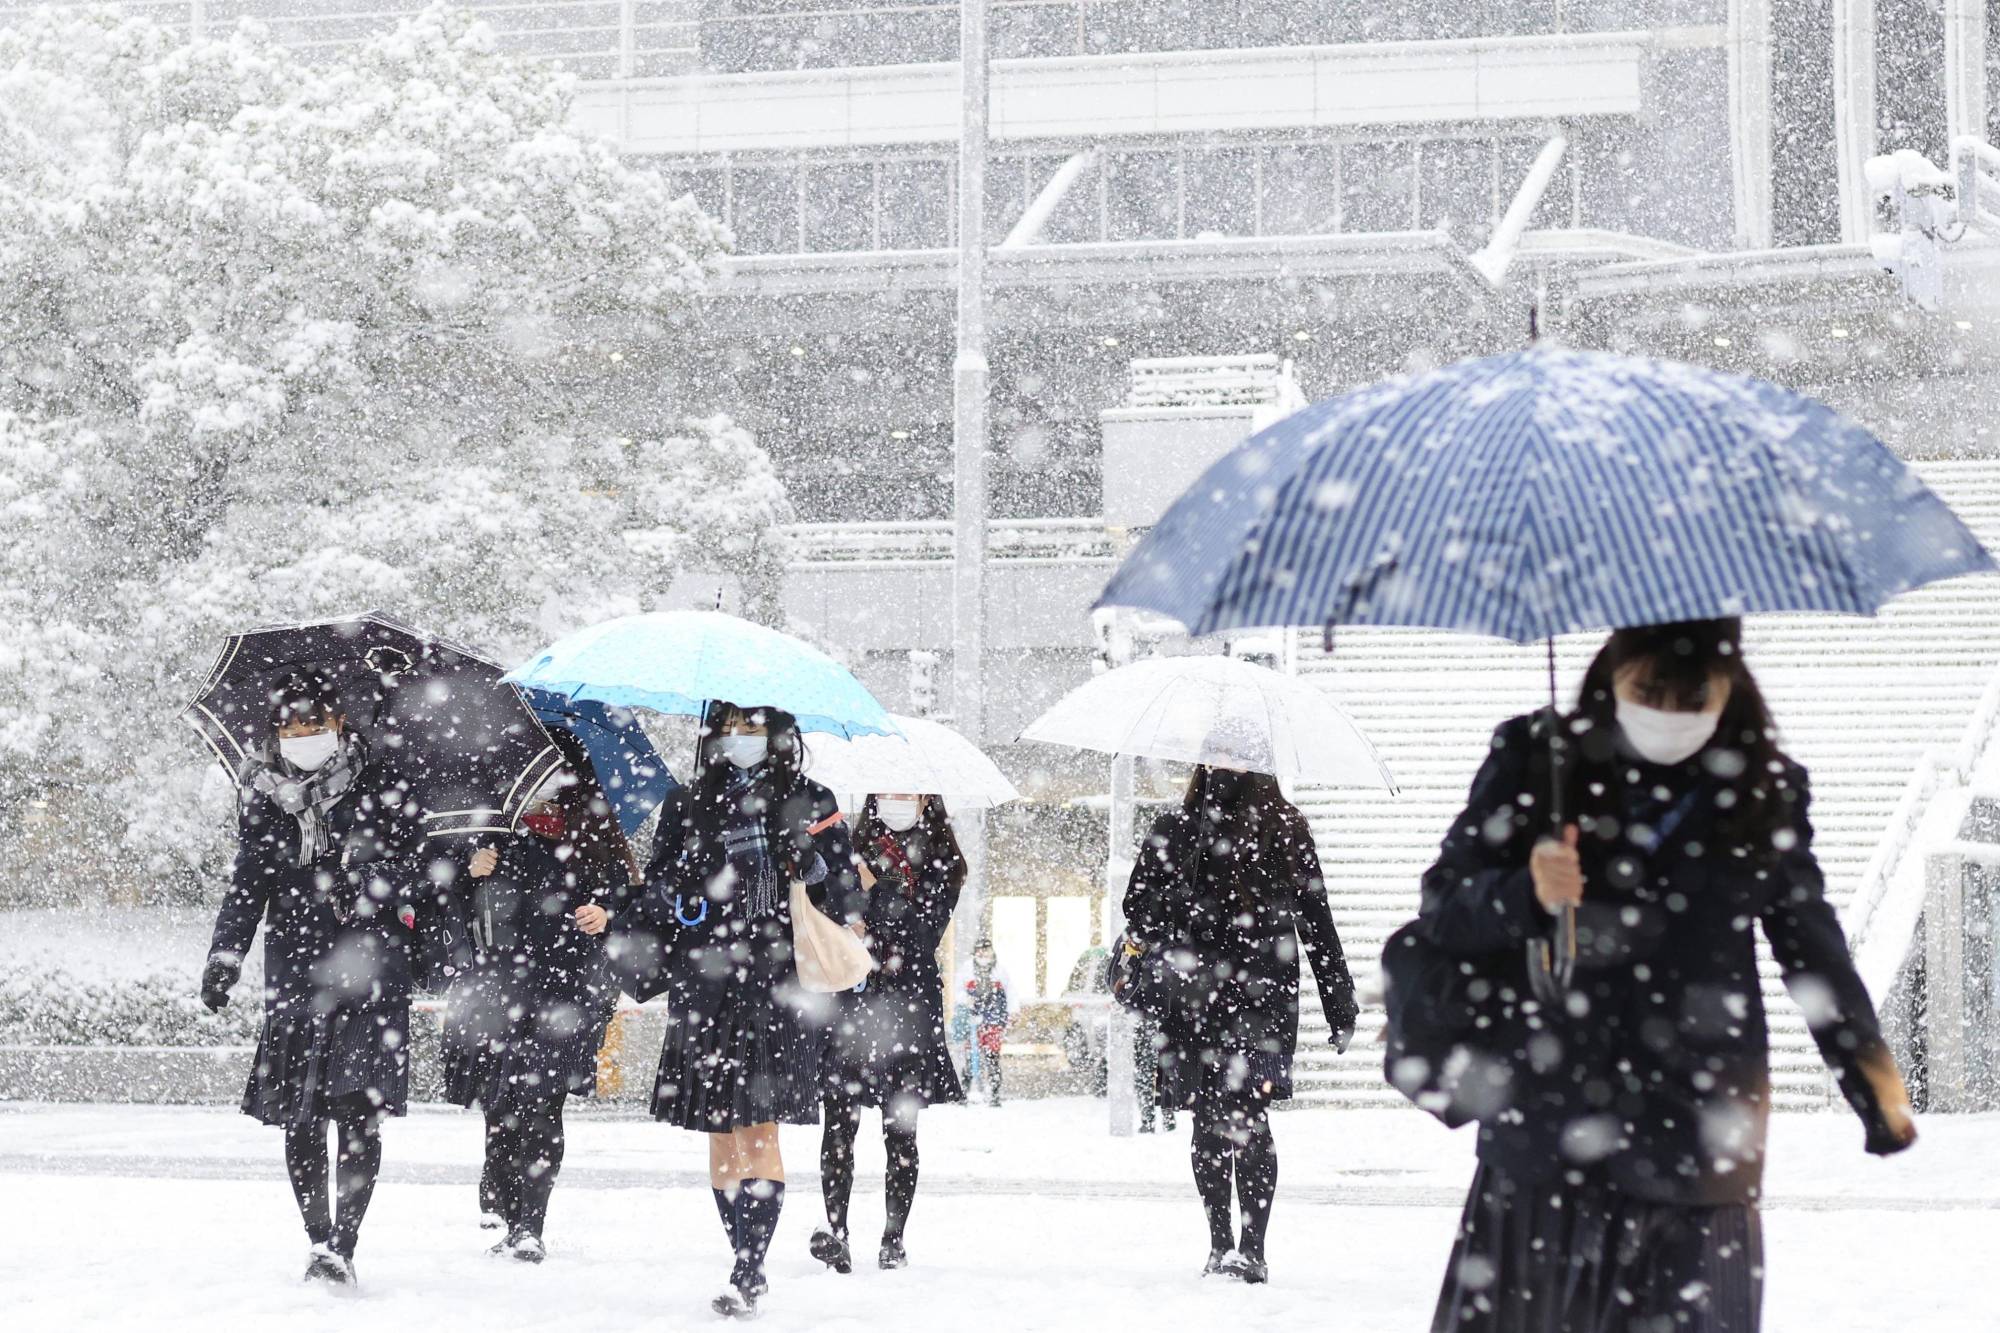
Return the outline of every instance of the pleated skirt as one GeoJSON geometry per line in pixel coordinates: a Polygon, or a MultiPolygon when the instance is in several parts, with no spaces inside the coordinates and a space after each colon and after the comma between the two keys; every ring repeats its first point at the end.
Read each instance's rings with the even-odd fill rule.
{"type": "Polygon", "coordinates": [[[714,1133],[765,1123],[815,1124],[819,1120],[821,1051],[832,1016],[832,998],[803,991],[794,978],[775,984],[753,972],[723,986],[710,986],[672,997],[652,1101],[654,1118],[686,1129],[714,1133]]]}
{"type": "Polygon", "coordinates": [[[513,975],[511,968],[477,968],[455,983],[447,997],[441,1049],[441,1065],[446,1098],[462,1107],[478,1103],[484,1111],[506,1113],[546,1103],[559,1096],[592,1094],[596,1088],[597,1056],[612,1014],[610,1005],[513,975]]]}
{"type": "Polygon", "coordinates": [[[1433,1333],[1756,1333],[1760,1325],[1763,1272],[1762,1222],[1754,1205],[1686,1206],[1645,1202],[1596,1184],[1524,1185],[1483,1163],[1475,1174],[1434,1316],[1433,1333]]]}
{"type": "Polygon", "coordinates": [[[407,1111],[409,1006],[406,1000],[354,1008],[298,1012],[276,1005],[268,1010],[240,1109],[267,1125],[304,1127],[334,1116],[333,1104],[363,1098],[381,1114],[399,1116],[407,1111]]]}

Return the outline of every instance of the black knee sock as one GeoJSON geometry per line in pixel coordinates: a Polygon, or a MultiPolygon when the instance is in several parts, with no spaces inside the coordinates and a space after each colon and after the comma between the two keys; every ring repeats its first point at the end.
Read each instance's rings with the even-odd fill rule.
{"type": "Polygon", "coordinates": [[[284,1130],[284,1147],[287,1171],[309,1241],[316,1245],[331,1242],[333,1230],[328,1191],[328,1157],[327,1124],[323,1119],[305,1127],[293,1126],[284,1130]]]}
{"type": "Polygon", "coordinates": [[[736,1202],[738,1258],[736,1271],[732,1278],[741,1284],[762,1279],[764,1262],[782,1209],[785,1190],[785,1182],[760,1179],[744,1179],[740,1184],[736,1202]]]}
{"type": "Polygon", "coordinates": [[[486,1111],[485,1115],[486,1133],[484,1159],[479,1186],[479,1199],[482,1212],[498,1215],[511,1227],[516,1222],[519,1206],[514,1165],[518,1157],[518,1120],[509,1114],[486,1111]]]}
{"type": "Polygon", "coordinates": [[[339,1141],[336,1159],[336,1173],[338,1193],[332,1244],[337,1253],[352,1259],[360,1229],[371,1199],[381,1162],[380,1119],[371,1107],[363,1110],[342,1112],[336,1123],[339,1141]]]}
{"type": "Polygon", "coordinates": [[[1235,1247],[1231,1212],[1231,1182],[1234,1145],[1220,1125],[1197,1120],[1191,1144],[1191,1160],[1195,1182],[1206,1214],[1212,1251],[1227,1251],[1235,1247]]]}
{"type": "Polygon", "coordinates": [[[919,1159],[915,1113],[900,1115],[885,1111],[883,1124],[886,1155],[886,1212],[885,1239],[901,1240],[914,1201],[919,1175],[919,1159]]]}
{"type": "Polygon", "coordinates": [[[536,1105],[525,1115],[518,1159],[519,1214],[515,1222],[538,1238],[542,1234],[552,1190],[563,1160],[565,1141],[562,1117],[564,1098],[559,1095],[550,1101],[536,1105]]]}
{"type": "Polygon", "coordinates": [[[828,1098],[823,1101],[823,1132],[820,1157],[823,1196],[829,1229],[843,1239],[848,1233],[848,1218],[855,1164],[855,1146],[860,1120],[859,1107],[843,1099],[828,1098]]]}
{"type": "Polygon", "coordinates": [[[737,1223],[737,1211],[735,1201],[735,1192],[721,1189],[712,1189],[719,1215],[733,1254],[739,1247],[739,1237],[737,1223]]]}
{"type": "Polygon", "coordinates": [[[1246,1258],[1261,1262],[1264,1258],[1265,1240],[1277,1182],[1278,1163],[1274,1139],[1267,1116],[1260,1112],[1239,1131],[1235,1157],[1235,1181],[1241,1214],[1241,1236],[1239,1250],[1246,1258]]]}

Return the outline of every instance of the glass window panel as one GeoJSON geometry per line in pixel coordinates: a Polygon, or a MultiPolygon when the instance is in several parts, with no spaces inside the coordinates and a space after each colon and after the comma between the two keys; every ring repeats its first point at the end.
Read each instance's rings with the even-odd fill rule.
{"type": "Polygon", "coordinates": [[[1248,236],[1255,232],[1256,176],[1256,152],[1252,148],[1206,150],[1190,150],[1185,157],[1185,235],[1191,238],[1209,234],[1228,236],[1248,236]]]}
{"type": "Polygon", "coordinates": [[[1024,210],[1027,197],[1024,178],[1030,162],[1019,157],[993,158],[989,163],[985,182],[986,206],[986,229],[989,243],[998,244],[1012,228],[1024,210]]]}
{"type": "Polygon", "coordinates": [[[1443,226],[1459,239],[1490,234],[1493,204],[1493,150],[1491,140],[1430,140],[1422,145],[1420,218],[1424,228],[1443,226]]]}
{"type": "Polygon", "coordinates": [[[1353,143],[1344,148],[1342,182],[1342,230],[1349,232],[1409,231],[1413,226],[1413,196],[1416,180],[1411,144],[1407,142],[1353,143]]]}
{"type": "Polygon", "coordinates": [[[874,187],[872,163],[845,163],[807,168],[805,175],[805,209],[806,249],[812,251],[866,250],[874,245],[874,187]]]}
{"type": "Polygon", "coordinates": [[[692,195],[696,203],[707,213],[719,217],[724,213],[724,191],[723,172],[718,169],[687,169],[683,170],[669,170],[662,173],[668,188],[674,197],[692,195]]]}
{"type": "Polygon", "coordinates": [[[739,253],[796,253],[800,248],[796,168],[737,168],[732,173],[732,197],[731,224],[736,236],[739,253]]]}
{"type": "Polygon", "coordinates": [[[1272,146],[1264,151],[1262,234],[1272,236],[1314,234],[1337,230],[1336,218],[1339,201],[1337,186],[1341,171],[1340,150],[1333,144],[1272,146]]]}
{"type": "Polygon", "coordinates": [[[1149,239],[1172,239],[1178,236],[1178,159],[1173,152],[1120,153],[1111,160],[1108,172],[1107,238],[1115,241],[1149,239]]]}
{"type": "Polygon", "coordinates": [[[881,247],[890,250],[941,248],[950,244],[950,179],[955,164],[941,161],[905,160],[884,162],[881,167],[881,247]]]}

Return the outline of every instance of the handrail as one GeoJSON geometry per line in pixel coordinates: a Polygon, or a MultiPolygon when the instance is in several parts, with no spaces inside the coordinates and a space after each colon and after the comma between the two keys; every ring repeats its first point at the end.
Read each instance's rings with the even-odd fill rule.
{"type": "Polygon", "coordinates": [[[1917,831],[1948,779],[1953,788],[1966,785],[2000,729],[2000,667],[1995,668],[1966,728],[1955,747],[1925,752],[1905,789],[1888,827],[1843,915],[1851,953],[1859,953],[1863,945],[1870,942],[1874,923],[1882,917],[1905,857],[1910,853],[1917,831]]]}
{"type": "MultiPolygon", "coordinates": [[[[930,562],[948,560],[952,552],[952,526],[948,520],[901,521],[788,524],[783,530],[794,546],[793,565],[885,560],[930,562]]],[[[994,559],[1076,558],[1109,557],[1114,553],[1111,538],[1100,517],[1056,517],[994,520],[989,525],[988,553],[994,559]]]]}

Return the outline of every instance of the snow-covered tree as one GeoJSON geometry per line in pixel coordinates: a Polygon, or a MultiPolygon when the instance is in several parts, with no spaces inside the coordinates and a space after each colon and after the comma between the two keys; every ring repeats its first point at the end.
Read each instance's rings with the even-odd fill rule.
{"type": "Polygon", "coordinates": [[[55,785],[74,794],[78,838],[157,876],[194,878],[225,846],[227,796],[174,719],[226,628],[380,606],[506,657],[594,618],[652,605],[679,567],[726,566],[753,581],[783,560],[771,526],[790,517],[782,488],[756,441],[723,418],[695,420],[634,444],[600,414],[623,390],[615,344],[658,335],[712,279],[729,240],[722,225],[602,144],[570,131],[567,77],[497,54],[490,32],[467,14],[438,7],[355,49],[309,63],[252,24],[196,42],[112,9],[45,10],[0,33],[0,689],[0,838],[7,801],[55,785]]]}

